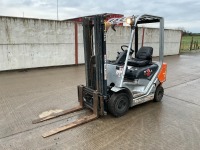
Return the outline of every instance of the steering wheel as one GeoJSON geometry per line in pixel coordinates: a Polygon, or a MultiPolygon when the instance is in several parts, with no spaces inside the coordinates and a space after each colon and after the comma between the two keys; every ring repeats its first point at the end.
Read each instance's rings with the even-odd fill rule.
{"type": "MultiPolygon", "coordinates": [[[[127,51],[128,47],[127,45],[122,45],[121,48],[122,51],[126,50],[124,49],[125,47],[127,51]]],[[[130,51],[131,50],[130,54],[132,55],[134,51],[131,47],[130,51]]]]}

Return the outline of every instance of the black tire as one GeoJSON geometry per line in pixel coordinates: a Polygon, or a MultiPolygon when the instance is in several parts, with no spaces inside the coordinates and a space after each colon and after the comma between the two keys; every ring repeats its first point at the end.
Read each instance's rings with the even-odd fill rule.
{"type": "Polygon", "coordinates": [[[119,117],[124,115],[128,110],[130,106],[130,102],[129,97],[127,94],[128,93],[121,92],[119,93],[114,93],[111,97],[108,102],[108,111],[113,115],[116,117],[119,117]]]}
{"type": "Polygon", "coordinates": [[[164,94],[164,90],[162,86],[160,85],[158,85],[155,92],[154,97],[154,101],[156,102],[160,102],[161,101],[164,94]]]}

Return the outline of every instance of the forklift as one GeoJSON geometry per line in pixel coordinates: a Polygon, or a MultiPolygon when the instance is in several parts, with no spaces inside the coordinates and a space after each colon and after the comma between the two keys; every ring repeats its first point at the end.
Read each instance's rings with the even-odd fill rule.
{"type": "Polygon", "coordinates": [[[84,49],[85,67],[86,85],[80,85],[77,87],[78,91],[78,96],[79,106],[57,113],[53,113],[48,116],[34,120],[33,123],[37,123],[51,119],[87,108],[92,110],[92,114],[78,119],[66,125],[54,129],[47,132],[42,135],[44,138],[55,134],[91,121],[107,114],[107,112],[111,113],[113,116],[118,117],[125,115],[129,108],[142,103],[152,100],[159,103],[162,99],[164,92],[162,85],[166,80],[167,64],[163,62],[164,40],[164,19],[161,17],[143,14],[145,15],[116,18],[112,18],[106,21],[106,16],[102,15],[97,15],[93,17],[83,17],[83,29],[84,49]],[[117,56],[115,60],[107,60],[106,49],[106,33],[110,26],[114,31],[116,25],[124,23],[125,22],[129,24],[131,32],[129,44],[121,46],[121,51],[117,53],[117,56]],[[153,48],[149,46],[138,47],[138,24],[156,23],[160,23],[159,42],[159,61],[152,61],[153,48]]]}

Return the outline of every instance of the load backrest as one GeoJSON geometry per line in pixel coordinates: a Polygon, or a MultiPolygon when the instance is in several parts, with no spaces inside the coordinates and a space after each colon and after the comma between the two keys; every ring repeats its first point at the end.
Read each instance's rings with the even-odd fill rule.
{"type": "Polygon", "coordinates": [[[136,56],[136,58],[144,60],[151,60],[152,59],[153,49],[152,47],[141,47],[137,53],[136,56]]]}

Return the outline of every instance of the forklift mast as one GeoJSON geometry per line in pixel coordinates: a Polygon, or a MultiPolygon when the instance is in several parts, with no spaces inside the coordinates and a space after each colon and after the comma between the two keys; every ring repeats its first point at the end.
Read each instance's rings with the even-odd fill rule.
{"type": "Polygon", "coordinates": [[[135,30],[135,58],[138,51],[138,25],[136,23],[135,30]]]}
{"type": "Polygon", "coordinates": [[[85,67],[86,84],[86,88],[89,88],[96,91],[105,98],[106,98],[107,94],[107,86],[106,69],[105,65],[107,60],[106,55],[106,34],[104,22],[104,16],[97,15],[92,18],[83,18],[83,33],[84,47],[85,67]]]}

